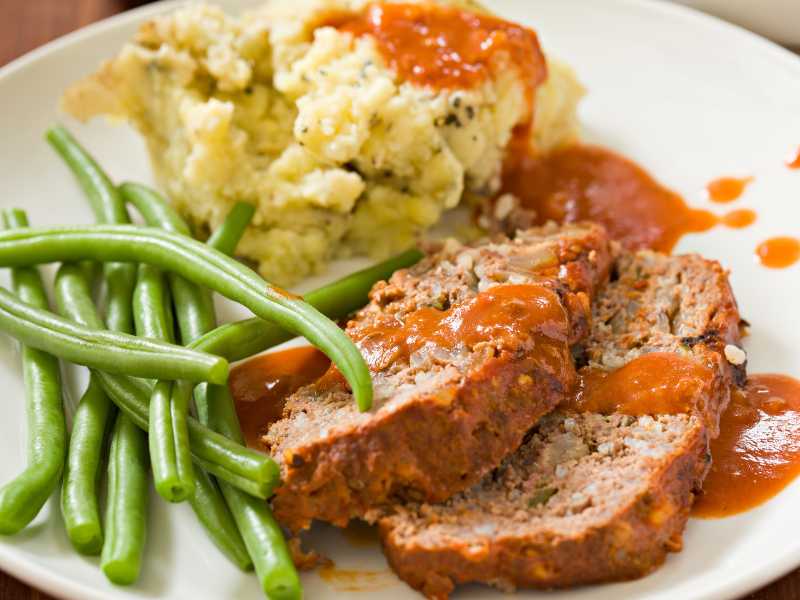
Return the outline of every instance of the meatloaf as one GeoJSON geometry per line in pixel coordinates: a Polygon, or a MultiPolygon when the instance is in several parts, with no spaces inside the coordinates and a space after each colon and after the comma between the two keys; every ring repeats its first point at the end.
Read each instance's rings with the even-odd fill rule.
{"type": "MultiPolygon", "coordinates": [[[[670,257],[646,251],[620,256],[612,272],[612,281],[594,303],[592,333],[576,352],[582,373],[604,371],[608,379],[639,361],[670,358],[677,364],[708,375],[694,387],[677,382],[674,388],[696,395],[695,405],[676,404],[675,414],[643,414],[642,406],[633,414],[580,411],[581,403],[573,400],[544,418],[528,435],[522,446],[479,484],[441,504],[406,503],[379,521],[385,555],[400,577],[430,598],[446,598],[457,583],[482,582],[506,589],[518,587],[556,587],[640,577],[662,563],[667,552],[678,550],[693,498],[709,466],[708,442],[717,432],[719,415],[728,402],[730,384],[744,379],[742,353],[731,350],[739,341],[739,314],[725,273],[718,264],[695,256],[670,257]]],[[[663,410],[663,398],[654,400],[656,412],[663,410]]]]}
{"type": "Polygon", "coordinates": [[[375,398],[371,411],[359,413],[347,386],[335,370],[287,399],[283,418],[269,427],[264,442],[281,466],[282,483],[272,501],[277,519],[294,531],[308,526],[313,518],[343,525],[354,516],[374,520],[383,507],[407,500],[439,502],[473,485],[518,447],[529,428],[567,395],[576,377],[569,348],[589,334],[590,300],[596,287],[607,279],[612,251],[603,229],[596,225],[547,226],[520,232],[513,240],[502,236],[465,247],[451,240],[411,269],[401,271],[372,288],[369,304],[347,324],[347,331],[364,353],[373,376],[375,398]]]}

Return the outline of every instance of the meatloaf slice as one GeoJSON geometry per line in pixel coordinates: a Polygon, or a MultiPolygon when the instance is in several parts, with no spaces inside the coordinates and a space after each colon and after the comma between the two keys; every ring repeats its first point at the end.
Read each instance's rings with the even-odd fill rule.
{"type": "MultiPolygon", "coordinates": [[[[696,386],[675,385],[676,392],[694,394],[697,402],[678,414],[638,414],[575,412],[582,404],[575,400],[547,416],[530,432],[524,444],[479,484],[441,504],[407,503],[379,521],[384,550],[391,565],[402,579],[431,598],[446,598],[456,584],[477,581],[507,589],[517,587],[557,587],[643,576],[664,561],[667,552],[680,549],[682,533],[693,499],[709,465],[708,440],[717,433],[718,417],[728,401],[730,384],[743,376],[744,364],[734,365],[725,359],[726,345],[739,343],[739,315],[727,279],[719,264],[694,256],[670,257],[646,251],[619,257],[610,283],[595,301],[592,334],[576,354],[585,365],[581,373],[605,371],[608,379],[640,360],[660,359],[663,365],[691,366],[704,375],[696,386]]],[[[655,405],[662,410],[664,397],[655,405]]]]}
{"type": "Polygon", "coordinates": [[[549,226],[521,232],[513,239],[497,238],[466,247],[450,241],[412,269],[401,271],[372,289],[370,303],[347,324],[347,332],[363,351],[373,375],[375,398],[371,411],[358,413],[348,388],[335,370],[287,399],[283,418],[269,427],[264,442],[281,466],[282,483],[272,501],[277,519],[294,531],[308,526],[312,518],[343,525],[354,516],[373,520],[383,506],[407,500],[439,502],[474,484],[518,446],[532,425],[566,396],[575,381],[570,346],[586,336],[590,319],[590,298],[596,286],[607,279],[611,250],[603,229],[595,225],[549,226]]]}

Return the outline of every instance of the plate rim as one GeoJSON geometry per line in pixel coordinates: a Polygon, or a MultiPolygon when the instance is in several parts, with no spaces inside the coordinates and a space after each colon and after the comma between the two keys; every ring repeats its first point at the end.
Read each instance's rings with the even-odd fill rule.
{"type": "MultiPolygon", "coordinates": [[[[733,35],[772,60],[778,61],[795,74],[800,82],[800,57],[788,49],[758,34],[687,5],[661,0],[603,0],[656,16],[660,13],[671,18],[686,20],[700,26],[713,29],[725,35],[733,35]]],[[[81,42],[105,31],[191,4],[193,0],[159,0],[152,3],[127,10],[77,29],[29,51],[0,68],[0,83],[22,70],[57,53],[67,47],[81,42]]],[[[13,546],[5,543],[0,537],[0,569],[36,589],[63,600],[107,600],[108,596],[105,590],[99,590],[54,571],[30,558],[13,546]]],[[[800,566],[800,540],[795,546],[787,548],[779,557],[771,556],[767,564],[751,564],[735,579],[724,582],[702,597],[706,600],[724,600],[745,595],[774,581],[800,566]]],[[[121,588],[114,591],[126,594],[136,593],[134,588],[121,588]]],[[[577,3],[585,0],[569,0],[577,3]]],[[[215,0],[208,0],[211,5],[215,0]]]]}

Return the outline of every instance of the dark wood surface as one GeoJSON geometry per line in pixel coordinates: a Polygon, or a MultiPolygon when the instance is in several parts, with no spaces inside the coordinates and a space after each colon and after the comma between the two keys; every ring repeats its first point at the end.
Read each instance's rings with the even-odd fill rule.
{"type": "MultiPolygon", "coordinates": [[[[144,3],[139,0],[0,0],[0,66],[29,51],[55,38],[95,21],[144,3]]],[[[800,600],[800,568],[789,575],[767,587],[747,597],[747,600],[800,600]]],[[[50,597],[32,588],[10,576],[0,572],[0,600],[54,600],[50,597]]]]}

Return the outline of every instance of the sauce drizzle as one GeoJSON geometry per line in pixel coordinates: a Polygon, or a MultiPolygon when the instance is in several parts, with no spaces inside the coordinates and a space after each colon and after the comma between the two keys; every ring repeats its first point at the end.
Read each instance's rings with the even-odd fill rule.
{"type": "Polygon", "coordinates": [[[776,495],[800,473],[800,381],[784,375],[768,374],[751,375],[744,390],[734,390],[728,408],[721,418],[720,436],[711,443],[712,465],[703,485],[703,494],[696,500],[693,510],[695,516],[706,518],[718,518],[740,513],[759,505],[776,495]]]}
{"type": "Polygon", "coordinates": [[[711,212],[689,208],[679,195],[658,183],[643,169],[632,161],[602,147],[587,145],[573,145],[538,157],[520,151],[514,146],[510,147],[503,174],[503,192],[511,193],[519,199],[524,207],[536,211],[535,222],[541,224],[549,220],[565,223],[591,219],[604,225],[612,238],[618,240],[628,249],[650,248],[668,253],[685,233],[704,232],[716,225],[719,219],[711,212]]]}
{"type": "Polygon", "coordinates": [[[270,424],[281,418],[285,399],[299,388],[316,380],[329,368],[330,361],[322,352],[312,347],[296,347],[257,356],[233,368],[230,375],[229,384],[247,445],[253,448],[264,450],[260,439],[270,424]]]}
{"type": "Polygon", "coordinates": [[[524,82],[528,101],[531,105],[535,89],[546,77],[546,63],[535,32],[522,26],[491,16],[433,3],[372,3],[360,14],[341,15],[330,24],[357,36],[370,35],[394,72],[403,80],[435,89],[456,89],[473,88],[481,84],[495,71],[511,67],[518,69],[524,82]],[[501,54],[505,60],[499,61],[501,54]]]}
{"type": "Polygon", "coordinates": [[[747,186],[753,181],[753,177],[735,178],[737,177],[723,177],[714,180],[707,184],[706,189],[708,199],[717,203],[729,203],[739,198],[742,194],[747,186]]]}
{"type": "Polygon", "coordinates": [[[587,367],[580,370],[576,394],[564,406],[574,411],[607,414],[618,412],[635,416],[662,414],[695,413],[704,411],[713,379],[713,373],[709,368],[690,358],[669,352],[655,352],[642,355],[613,371],[607,371],[587,367]]]}
{"type": "Polygon", "coordinates": [[[560,373],[573,366],[568,347],[569,331],[568,316],[554,291],[539,285],[509,285],[492,287],[461,303],[442,309],[435,307],[422,307],[404,316],[401,322],[395,315],[388,315],[380,322],[366,324],[349,332],[371,369],[376,372],[386,369],[399,360],[405,360],[424,346],[432,345],[447,350],[456,349],[460,344],[469,347],[491,339],[501,348],[506,340],[513,341],[523,337],[533,336],[537,345],[536,357],[552,365],[553,370],[560,373]]]}
{"type": "Polygon", "coordinates": [[[800,240],[792,237],[773,237],[759,244],[756,249],[756,256],[762,265],[769,268],[786,268],[796,263],[800,258],[800,240]]]}

